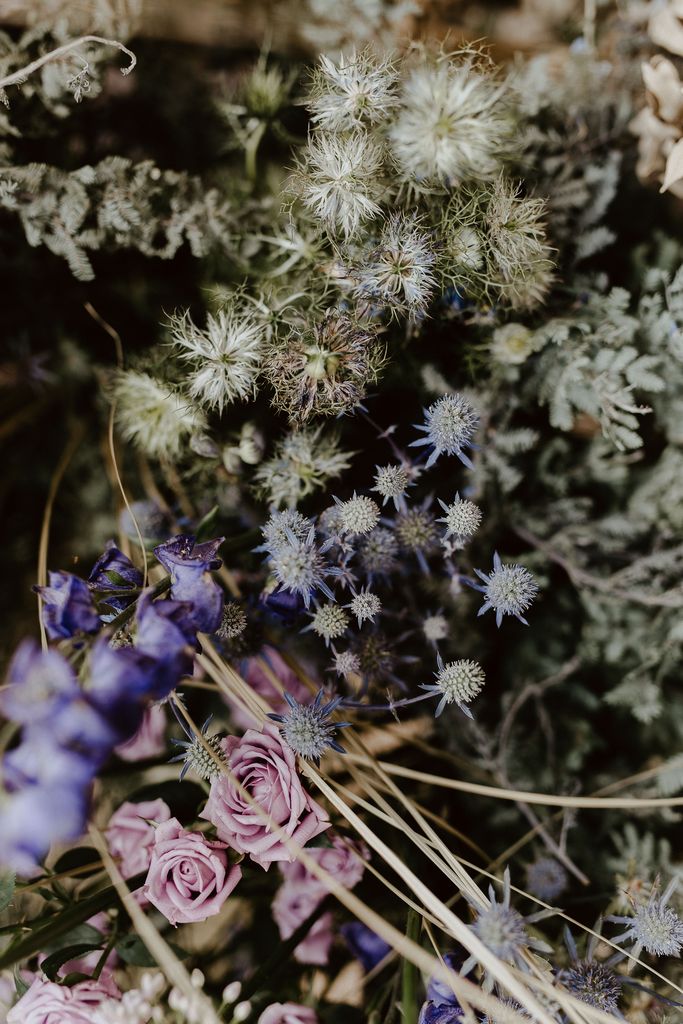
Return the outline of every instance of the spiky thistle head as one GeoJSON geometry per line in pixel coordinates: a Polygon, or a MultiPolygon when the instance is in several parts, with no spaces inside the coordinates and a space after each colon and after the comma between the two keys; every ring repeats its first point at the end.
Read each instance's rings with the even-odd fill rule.
{"type": "Polygon", "coordinates": [[[247,625],[247,617],[243,608],[239,602],[235,601],[226,602],[223,609],[221,623],[216,633],[219,639],[226,641],[233,641],[240,637],[246,629],[247,625]]]}
{"type": "Polygon", "coordinates": [[[322,434],[322,429],[299,430],[290,432],[276,447],[274,455],[256,468],[255,479],[259,493],[274,507],[294,507],[303,499],[349,468],[349,458],[352,453],[341,450],[339,436],[330,433],[322,434]]]}
{"type": "Polygon", "coordinates": [[[591,1006],[610,1014],[618,1014],[618,1006],[621,989],[621,979],[609,966],[592,960],[578,960],[569,967],[558,972],[557,979],[571,995],[591,1006]]]}
{"type": "Polygon", "coordinates": [[[362,626],[363,622],[368,621],[373,622],[382,609],[382,603],[380,598],[375,594],[365,588],[354,595],[348,607],[356,617],[359,628],[362,626]]]}
{"type": "Polygon", "coordinates": [[[312,621],[306,629],[310,629],[323,639],[328,647],[332,640],[338,639],[346,633],[350,619],[342,607],[336,604],[330,603],[317,608],[312,615],[312,621]]]}
{"type": "Polygon", "coordinates": [[[325,225],[330,232],[348,238],[356,235],[362,223],[377,217],[381,211],[380,202],[383,193],[382,174],[384,155],[382,148],[377,141],[360,129],[342,137],[319,129],[311,135],[292,185],[307,210],[325,225]]]}
{"type": "Polygon", "coordinates": [[[147,455],[153,458],[179,458],[190,436],[204,432],[208,427],[204,415],[187,397],[180,394],[172,387],[141,371],[127,370],[118,374],[114,386],[117,423],[124,438],[134,444],[147,455]]]}
{"type": "Polygon", "coordinates": [[[415,68],[405,80],[400,96],[400,107],[389,134],[393,154],[406,179],[418,185],[452,187],[468,180],[486,180],[495,176],[509,147],[512,127],[506,86],[495,78],[480,56],[470,51],[452,55],[444,55],[434,63],[415,68]]]}
{"type": "Polygon", "coordinates": [[[496,612],[496,625],[500,627],[504,615],[512,615],[524,624],[529,625],[522,613],[530,607],[538,592],[538,586],[532,574],[520,564],[503,564],[498,553],[494,552],[493,570],[488,574],[476,568],[475,572],[482,581],[482,585],[469,583],[485,595],[485,600],[478,613],[479,617],[491,608],[496,612]]]}
{"type": "Polygon", "coordinates": [[[264,373],[273,390],[273,405],[287,413],[292,420],[305,421],[312,415],[331,416],[350,412],[360,404],[368,388],[376,382],[385,361],[385,348],[374,327],[345,311],[335,309],[329,311],[322,320],[304,329],[293,329],[288,338],[271,344],[264,361],[264,373]]]}
{"type": "Polygon", "coordinates": [[[376,466],[376,472],[373,490],[381,496],[383,507],[391,499],[397,511],[403,506],[407,488],[411,485],[413,475],[407,465],[401,464],[390,464],[385,466],[376,466]]]}
{"type": "Polygon", "coordinates": [[[426,464],[426,469],[432,466],[442,454],[454,455],[468,468],[474,468],[472,462],[462,449],[472,446],[472,439],[477,428],[479,419],[469,402],[459,393],[444,395],[424,411],[425,419],[424,424],[415,424],[416,428],[427,435],[411,443],[411,447],[429,445],[432,449],[426,464]]]}
{"type": "Polygon", "coordinates": [[[360,660],[357,654],[350,650],[339,652],[335,652],[334,656],[333,669],[339,677],[347,679],[353,675],[358,675],[360,672],[360,660]]]}
{"type": "Polygon", "coordinates": [[[434,243],[428,232],[421,229],[417,220],[413,217],[402,214],[392,214],[384,225],[378,244],[353,271],[354,293],[359,300],[369,300],[383,306],[392,317],[411,315],[415,317],[424,314],[435,290],[436,282],[433,270],[436,259],[434,243]]]}
{"type": "Polygon", "coordinates": [[[215,315],[208,315],[205,329],[201,329],[192,321],[189,311],[172,318],[170,323],[172,342],[181,360],[189,365],[190,369],[187,379],[188,392],[193,399],[210,411],[222,413],[226,405],[254,394],[264,335],[263,327],[252,314],[227,306],[215,315]]]}
{"type": "Polygon", "coordinates": [[[457,491],[453,503],[448,505],[439,498],[439,503],[446,514],[437,521],[445,523],[447,528],[444,537],[454,536],[458,542],[463,544],[474,536],[482,520],[482,513],[479,507],[471,501],[460,498],[457,491]]]}
{"type": "Polygon", "coordinates": [[[660,898],[656,893],[656,882],[647,902],[635,906],[633,916],[629,917],[610,916],[608,920],[627,924],[628,928],[624,933],[616,937],[613,942],[629,941],[633,943],[633,954],[636,958],[643,948],[649,953],[658,956],[680,956],[683,945],[683,920],[673,908],[668,905],[670,899],[677,887],[678,878],[674,877],[660,898]]]}
{"type": "Polygon", "coordinates": [[[223,766],[227,765],[227,757],[222,747],[223,736],[219,734],[208,735],[208,729],[214,715],[210,715],[201,727],[200,736],[195,736],[188,728],[185,721],[180,717],[173,704],[174,713],[187,737],[187,741],[175,739],[171,741],[177,747],[183,748],[181,753],[170,759],[170,763],[183,761],[180,776],[181,782],[191,768],[199,778],[208,781],[218,777],[222,774],[223,766]]]}
{"type": "Polygon", "coordinates": [[[541,856],[527,867],[526,876],[528,891],[542,900],[552,902],[565,890],[568,884],[568,878],[566,870],[555,858],[547,856],[541,856]]]}
{"type": "Polygon", "coordinates": [[[335,739],[336,730],[348,727],[352,723],[331,721],[330,716],[343,701],[343,697],[335,697],[323,704],[324,691],[321,687],[313,703],[306,705],[298,703],[287,692],[283,694],[291,710],[286,714],[269,713],[268,717],[282,725],[280,730],[284,740],[297,755],[318,765],[322,756],[328,747],[342,754],[346,751],[335,739]]]}
{"type": "Polygon", "coordinates": [[[329,565],[315,542],[314,528],[312,527],[306,539],[298,538],[290,529],[286,533],[286,542],[279,546],[272,554],[269,563],[272,573],[282,589],[286,590],[302,599],[305,607],[309,607],[313,594],[319,590],[334,603],[335,597],[326,582],[326,577],[339,575],[339,570],[329,565]]]}
{"type": "Polygon", "coordinates": [[[371,581],[375,577],[387,577],[398,568],[399,541],[391,530],[380,526],[374,529],[372,533],[363,538],[359,546],[358,553],[360,565],[371,581]]]}
{"type": "Polygon", "coordinates": [[[313,524],[311,520],[303,516],[298,510],[292,509],[273,512],[266,523],[261,529],[264,543],[254,550],[261,551],[266,551],[271,554],[289,542],[289,535],[292,534],[300,540],[306,539],[309,535],[313,524]]]}
{"type": "Polygon", "coordinates": [[[432,684],[421,684],[421,688],[440,697],[435,713],[435,717],[439,717],[447,704],[454,703],[469,717],[473,717],[471,712],[466,705],[476,697],[483,687],[485,682],[485,673],[479,664],[470,660],[459,660],[445,664],[437,652],[437,672],[435,672],[436,682],[432,684]]]}
{"type": "Polygon", "coordinates": [[[427,501],[420,506],[408,508],[396,517],[395,526],[395,535],[401,548],[414,554],[417,558],[423,572],[428,573],[428,567],[426,556],[436,549],[438,540],[438,531],[427,501]]]}
{"type": "Polygon", "coordinates": [[[344,132],[385,121],[397,103],[396,91],[397,69],[390,58],[376,56],[371,50],[365,49],[359,52],[353,51],[347,56],[342,54],[336,62],[325,55],[321,56],[312,74],[307,104],[314,122],[323,128],[336,132],[344,132]]]}
{"type": "Polygon", "coordinates": [[[374,500],[364,495],[358,495],[354,492],[353,497],[345,502],[335,498],[338,511],[338,520],[341,532],[351,537],[360,536],[368,534],[377,526],[380,518],[380,510],[374,500]]]}

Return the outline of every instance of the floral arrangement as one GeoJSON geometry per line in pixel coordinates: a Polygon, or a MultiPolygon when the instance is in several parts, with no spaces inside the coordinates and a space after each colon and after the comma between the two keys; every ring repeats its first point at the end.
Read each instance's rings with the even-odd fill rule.
{"type": "Polygon", "coordinates": [[[516,12],[491,10],[490,35],[531,23],[537,51],[507,58],[479,42],[481,9],[462,3],[470,41],[435,35],[428,5],[344,0],[332,11],[309,0],[296,39],[308,41],[305,60],[281,39],[249,56],[143,39],[144,12],[106,1],[84,16],[46,2],[29,26],[0,35],[0,217],[6,274],[7,352],[0,373],[11,597],[5,610],[7,669],[0,691],[0,1021],[9,1024],[608,1024],[675,1024],[683,1010],[683,863],[680,859],[683,609],[683,247],[680,242],[683,10],[679,3],[524,5],[516,12]]]}

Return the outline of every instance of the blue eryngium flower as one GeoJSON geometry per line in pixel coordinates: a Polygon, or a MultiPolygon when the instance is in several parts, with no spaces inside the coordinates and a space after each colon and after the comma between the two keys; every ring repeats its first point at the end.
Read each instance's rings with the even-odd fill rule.
{"type": "Polygon", "coordinates": [[[390,952],[392,947],[379,936],[362,923],[358,921],[344,923],[339,930],[354,956],[360,961],[366,973],[376,966],[390,952]]]}
{"type": "Polygon", "coordinates": [[[141,588],[143,584],[143,574],[121,550],[113,542],[109,540],[102,555],[97,559],[88,578],[88,584],[91,590],[106,595],[102,600],[118,613],[125,608],[135,599],[133,595],[119,596],[121,592],[141,588]]]}
{"type": "Polygon", "coordinates": [[[342,754],[346,751],[334,738],[334,734],[337,729],[345,728],[353,724],[348,722],[331,722],[329,717],[343,701],[344,697],[335,697],[323,705],[324,691],[321,687],[313,703],[308,705],[300,704],[285,691],[283,695],[291,710],[285,715],[269,713],[267,717],[282,724],[281,733],[285,741],[295,753],[305,759],[311,760],[318,765],[322,755],[328,747],[342,754]]]}
{"type": "Polygon", "coordinates": [[[478,569],[474,570],[481,580],[481,585],[464,577],[464,582],[485,595],[485,601],[478,613],[479,617],[491,608],[496,612],[496,623],[499,628],[504,615],[512,615],[524,624],[529,625],[522,613],[530,607],[539,589],[532,574],[520,564],[503,564],[498,553],[494,552],[493,570],[488,574],[478,569]]]}
{"type": "Polygon", "coordinates": [[[223,606],[223,591],[213,578],[212,571],[219,568],[222,563],[215,555],[223,541],[222,537],[196,545],[193,535],[180,535],[154,548],[154,555],[170,574],[172,580],[171,595],[175,600],[192,603],[191,618],[196,631],[214,633],[220,624],[223,606]]]}
{"type": "Polygon", "coordinates": [[[94,604],[90,590],[86,582],[73,574],[66,572],[54,572],[50,571],[48,586],[34,586],[34,591],[40,595],[42,600],[41,617],[48,636],[52,640],[68,638],[80,633],[96,633],[102,624],[94,604]]]}

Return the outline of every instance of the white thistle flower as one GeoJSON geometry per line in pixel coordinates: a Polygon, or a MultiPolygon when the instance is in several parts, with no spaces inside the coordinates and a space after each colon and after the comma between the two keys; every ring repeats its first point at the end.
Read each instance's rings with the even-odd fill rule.
{"type": "Polygon", "coordinates": [[[323,54],[313,75],[308,105],[315,123],[326,129],[337,132],[349,131],[361,127],[365,124],[376,124],[385,120],[398,101],[394,92],[398,74],[391,59],[377,57],[368,50],[358,53],[354,51],[347,57],[341,54],[337,63],[323,54]]]}
{"type": "Polygon", "coordinates": [[[338,509],[339,522],[342,532],[351,536],[356,536],[368,534],[373,530],[379,521],[380,515],[380,509],[372,499],[363,495],[359,496],[354,492],[353,497],[345,502],[335,499],[338,509]]]}
{"type": "Polygon", "coordinates": [[[417,316],[424,313],[434,293],[436,285],[433,269],[436,259],[431,238],[427,232],[421,230],[415,218],[393,213],[384,226],[378,245],[354,272],[356,296],[360,299],[373,299],[387,306],[392,316],[410,314],[417,316]]]}
{"type": "Polygon", "coordinates": [[[238,399],[244,399],[255,393],[263,335],[263,328],[253,316],[229,307],[208,318],[204,331],[194,324],[188,312],[171,320],[172,341],[182,359],[192,367],[187,380],[189,395],[208,409],[221,414],[226,405],[238,399]]]}
{"type": "Polygon", "coordinates": [[[532,332],[523,324],[516,322],[511,322],[494,329],[491,347],[491,355],[496,362],[508,365],[517,365],[523,363],[534,350],[534,337],[532,332]]]}
{"type": "Polygon", "coordinates": [[[482,520],[482,513],[478,506],[471,501],[462,499],[456,493],[453,503],[448,505],[439,498],[439,502],[446,515],[436,521],[445,523],[447,528],[444,537],[454,536],[458,542],[462,544],[474,536],[482,520]]]}
{"type": "Polygon", "coordinates": [[[333,232],[338,232],[347,238],[356,234],[362,222],[375,218],[380,212],[379,202],[383,191],[380,177],[384,156],[381,146],[361,130],[341,138],[318,130],[309,141],[295,184],[304,206],[333,232]]]}
{"type": "Polygon", "coordinates": [[[469,717],[473,717],[466,705],[476,697],[483,687],[485,682],[485,674],[479,663],[469,660],[460,660],[445,664],[440,656],[437,652],[437,663],[436,682],[432,684],[421,684],[421,689],[441,695],[435,713],[438,718],[447,704],[454,703],[469,717]]]}
{"type": "Polygon", "coordinates": [[[361,669],[360,660],[357,654],[351,650],[347,650],[342,652],[335,652],[333,668],[338,676],[348,679],[350,676],[359,674],[361,669]]]}
{"type": "Polygon", "coordinates": [[[445,639],[448,635],[449,629],[447,620],[442,614],[438,613],[426,617],[423,621],[422,627],[425,637],[430,643],[435,644],[439,641],[445,639]]]}
{"type": "Polygon", "coordinates": [[[434,464],[441,454],[456,455],[461,462],[470,469],[475,468],[468,456],[464,453],[463,448],[472,446],[472,438],[477,428],[479,420],[477,415],[467,400],[459,393],[444,395],[424,411],[425,423],[415,425],[417,429],[425,433],[425,437],[411,443],[410,447],[429,445],[433,449],[429,456],[425,468],[429,468],[434,464]]]}
{"type": "Polygon", "coordinates": [[[351,609],[352,613],[356,616],[359,629],[365,620],[373,622],[380,612],[382,607],[382,603],[379,597],[366,588],[355,595],[349,605],[345,606],[351,609]]]}
{"type": "Polygon", "coordinates": [[[187,399],[167,385],[143,372],[130,370],[119,373],[114,388],[117,422],[123,437],[134,444],[150,457],[175,459],[181,455],[185,441],[193,434],[207,430],[207,424],[202,412],[187,399]]]}
{"type": "Polygon", "coordinates": [[[312,621],[306,630],[311,629],[329,645],[331,640],[337,639],[344,635],[349,625],[349,618],[345,611],[337,604],[326,604],[316,609],[312,617],[312,621]]]}
{"type": "Polygon", "coordinates": [[[383,498],[382,505],[386,505],[387,501],[392,500],[396,509],[402,508],[405,503],[405,493],[411,482],[411,474],[407,465],[395,464],[391,464],[381,467],[376,465],[376,472],[373,489],[383,498]]]}
{"type": "Polygon", "coordinates": [[[415,183],[454,185],[469,179],[484,180],[493,178],[500,168],[501,158],[510,135],[510,123],[504,85],[477,68],[474,55],[466,55],[457,63],[443,58],[434,66],[423,66],[412,71],[404,84],[398,116],[388,134],[395,158],[407,178],[415,183]]]}

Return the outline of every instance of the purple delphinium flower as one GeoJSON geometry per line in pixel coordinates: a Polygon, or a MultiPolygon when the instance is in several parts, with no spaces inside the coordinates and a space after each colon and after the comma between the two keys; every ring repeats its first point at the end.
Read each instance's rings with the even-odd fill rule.
{"type": "Polygon", "coordinates": [[[154,658],[164,660],[181,655],[186,655],[196,648],[196,628],[193,623],[192,610],[189,603],[168,599],[155,599],[151,589],[144,592],[138,600],[136,611],[137,632],[135,645],[137,649],[154,658]]]}
{"type": "Polygon", "coordinates": [[[2,777],[4,785],[12,792],[31,786],[54,784],[56,780],[63,786],[87,790],[92,780],[97,764],[86,754],[61,747],[44,728],[34,726],[24,729],[20,744],[9,751],[2,760],[2,777]]]}
{"type": "MultiPolygon", "coordinates": [[[[427,1000],[442,1006],[456,1007],[460,1009],[460,1005],[450,985],[446,982],[437,977],[432,976],[429,980],[427,988],[427,1000]]],[[[449,952],[443,955],[444,963],[458,974],[466,958],[465,953],[449,952]]]]}
{"type": "Polygon", "coordinates": [[[42,603],[41,617],[48,636],[52,640],[68,638],[80,633],[96,633],[102,624],[96,609],[87,583],[72,573],[49,571],[49,586],[34,586],[34,591],[40,595],[42,603]]]}
{"type": "Polygon", "coordinates": [[[43,721],[49,721],[57,708],[79,696],[80,689],[70,665],[59,652],[51,650],[43,651],[33,639],[22,641],[11,662],[5,685],[0,688],[0,711],[8,718],[16,722],[37,724],[43,721]]]}
{"type": "Polygon", "coordinates": [[[88,584],[91,590],[106,595],[102,600],[118,613],[125,608],[135,599],[133,595],[119,596],[121,592],[141,588],[143,584],[143,574],[132,562],[112,541],[108,541],[105,550],[95,563],[88,578],[88,584]]]}
{"type": "Polygon", "coordinates": [[[87,821],[88,795],[78,786],[64,786],[59,780],[48,786],[36,785],[27,787],[6,798],[0,806],[0,864],[25,877],[33,875],[40,861],[44,859],[53,843],[77,839],[83,834],[87,821]]]}
{"type": "Polygon", "coordinates": [[[91,652],[89,669],[88,698],[107,718],[116,728],[120,735],[117,743],[129,739],[139,727],[146,704],[150,699],[157,699],[157,694],[163,689],[166,676],[165,663],[133,647],[112,647],[107,638],[103,637],[95,643],[91,652]]]}
{"type": "Polygon", "coordinates": [[[341,933],[352,953],[361,963],[366,973],[376,966],[390,952],[392,947],[366,926],[358,921],[344,923],[340,929],[341,933]]]}
{"type": "Polygon", "coordinates": [[[171,595],[175,600],[192,603],[191,615],[195,630],[206,633],[214,633],[220,624],[223,606],[223,592],[210,573],[221,566],[221,560],[216,557],[217,550],[223,542],[223,537],[197,544],[192,535],[180,535],[156,547],[153,552],[161,564],[167,569],[172,578],[171,595]]]}
{"type": "Polygon", "coordinates": [[[461,1007],[456,1005],[438,1004],[427,1000],[421,1007],[418,1024],[460,1024],[463,1017],[463,1011],[461,1007]]]}

